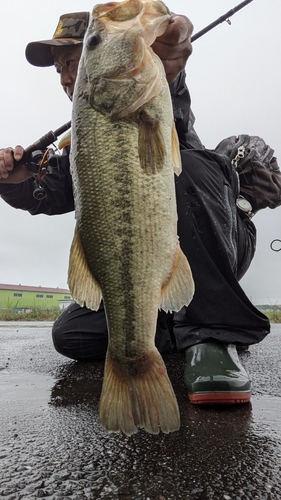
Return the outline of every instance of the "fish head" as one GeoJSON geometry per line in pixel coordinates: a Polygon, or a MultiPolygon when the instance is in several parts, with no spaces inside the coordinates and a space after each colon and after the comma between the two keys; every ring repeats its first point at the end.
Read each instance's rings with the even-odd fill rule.
{"type": "Polygon", "coordinates": [[[153,56],[157,57],[150,47],[157,37],[164,33],[169,23],[171,16],[169,10],[161,0],[126,0],[122,2],[112,2],[98,5],[93,9],[91,21],[85,36],[80,68],[83,73],[83,83],[87,82],[88,90],[84,93],[93,107],[98,110],[102,99],[103,107],[102,112],[120,114],[122,107],[124,115],[124,103],[120,101],[120,96],[124,93],[131,97],[129,106],[125,107],[130,112],[140,105],[152,97],[151,89],[147,93],[146,97],[139,103],[138,93],[144,94],[144,87],[153,88],[153,93],[159,93],[163,86],[162,82],[155,86],[155,81],[158,77],[159,70],[154,67],[153,56]],[[108,94],[110,97],[111,105],[104,106],[108,94]],[[114,100],[114,111],[112,109],[114,100]]]}
{"type": "Polygon", "coordinates": [[[139,67],[142,61],[145,48],[153,44],[156,38],[164,33],[168,25],[170,18],[170,12],[161,0],[126,0],[122,2],[111,2],[97,6],[93,9],[91,22],[85,37],[85,55],[89,60],[89,64],[93,75],[108,77],[113,77],[128,73],[139,67]],[[90,61],[93,58],[92,65],[90,61]]]}

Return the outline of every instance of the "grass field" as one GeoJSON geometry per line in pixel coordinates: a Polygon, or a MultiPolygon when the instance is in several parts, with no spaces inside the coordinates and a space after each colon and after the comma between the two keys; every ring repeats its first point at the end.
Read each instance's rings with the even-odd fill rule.
{"type": "MultiPolygon", "coordinates": [[[[62,311],[60,308],[55,309],[47,310],[36,308],[29,312],[17,312],[7,309],[0,310],[0,321],[55,321],[56,319],[62,311]]],[[[271,323],[281,323],[281,311],[272,311],[264,313],[269,319],[271,323]]]]}
{"type": "Polygon", "coordinates": [[[0,310],[0,321],[43,321],[41,322],[48,321],[55,321],[56,319],[62,311],[62,310],[58,308],[54,309],[46,310],[39,308],[35,308],[30,311],[26,312],[23,311],[17,312],[10,309],[4,309],[0,310]]]}
{"type": "Polygon", "coordinates": [[[272,311],[270,312],[266,312],[265,314],[269,319],[271,323],[281,323],[281,311],[272,311]]]}

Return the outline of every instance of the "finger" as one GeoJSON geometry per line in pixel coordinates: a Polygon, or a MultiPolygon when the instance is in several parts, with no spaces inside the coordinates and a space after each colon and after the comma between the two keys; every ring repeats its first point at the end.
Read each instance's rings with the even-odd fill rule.
{"type": "Polygon", "coordinates": [[[8,172],[12,170],[14,165],[13,150],[13,148],[4,148],[6,149],[1,149],[0,158],[1,166],[3,173],[8,172]]]}
{"type": "Polygon", "coordinates": [[[1,177],[1,174],[0,177],[0,183],[5,183],[5,179],[9,178],[8,179],[8,183],[11,184],[17,184],[23,182],[28,179],[32,177],[33,175],[28,169],[25,164],[15,169],[10,173],[6,175],[1,177]]]}
{"type": "Polygon", "coordinates": [[[167,28],[164,34],[155,40],[171,45],[176,45],[190,38],[193,31],[193,26],[190,20],[186,16],[173,14],[171,18],[170,23],[167,28]]]}
{"type": "Polygon", "coordinates": [[[165,44],[157,39],[152,46],[153,51],[155,52],[162,61],[169,60],[173,60],[179,58],[185,61],[184,65],[191,54],[193,49],[191,44],[189,40],[186,40],[180,44],[176,45],[177,46],[169,45],[165,44]]]}
{"type": "Polygon", "coordinates": [[[8,172],[4,162],[4,154],[2,150],[0,150],[0,179],[3,178],[7,178],[9,174],[9,172],[8,172]]]}
{"type": "Polygon", "coordinates": [[[5,179],[9,176],[9,172],[7,171],[5,167],[3,167],[0,163],[0,179],[5,179]]]}
{"type": "Polygon", "coordinates": [[[23,157],[24,151],[23,147],[19,145],[17,145],[14,150],[14,157],[16,161],[18,161],[23,157]]]}

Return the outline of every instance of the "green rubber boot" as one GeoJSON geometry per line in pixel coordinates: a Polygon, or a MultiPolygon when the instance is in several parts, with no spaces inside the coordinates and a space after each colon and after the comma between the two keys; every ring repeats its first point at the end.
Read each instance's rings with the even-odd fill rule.
{"type": "Polygon", "coordinates": [[[188,391],[188,396],[190,401],[195,404],[210,405],[233,404],[249,403],[251,396],[251,383],[248,375],[240,362],[235,345],[212,341],[210,342],[202,343],[192,346],[186,350],[186,364],[184,374],[184,381],[188,391]]]}

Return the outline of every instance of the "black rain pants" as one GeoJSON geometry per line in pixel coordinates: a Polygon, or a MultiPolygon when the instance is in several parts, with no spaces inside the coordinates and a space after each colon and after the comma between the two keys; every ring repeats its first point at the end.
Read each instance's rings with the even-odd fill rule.
{"type": "MultiPolygon", "coordinates": [[[[270,331],[269,321],[249,300],[240,286],[239,281],[247,270],[255,253],[256,233],[255,226],[247,216],[237,211],[236,200],[238,193],[238,183],[236,173],[228,158],[203,150],[186,149],[181,151],[183,168],[181,175],[175,180],[178,211],[178,231],[181,247],[189,261],[195,283],[195,295],[190,305],[181,309],[179,313],[167,314],[163,311],[159,311],[155,342],[157,347],[162,354],[182,351],[194,344],[214,339],[222,342],[246,345],[260,342],[270,331]]],[[[57,319],[53,327],[53,340],[56,350],[67,357],[77,360],[103,360],[107,349],[108,338],[106,320],[103,306],[96,312],[72,303],[57,319]]]]}

